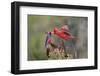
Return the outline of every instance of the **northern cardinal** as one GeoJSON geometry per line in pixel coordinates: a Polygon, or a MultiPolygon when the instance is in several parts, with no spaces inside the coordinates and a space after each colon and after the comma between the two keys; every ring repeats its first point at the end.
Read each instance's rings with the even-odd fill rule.
{"type": "Polygon", "coordinates": [[[72,36],[72,35],[69,31],[69,27],[68,29],[67,25],[64,26],[59,29],[55,27],[52,33],[62,39],[66,40],[70,40],[74,38],[74,36],[72,36]]]}

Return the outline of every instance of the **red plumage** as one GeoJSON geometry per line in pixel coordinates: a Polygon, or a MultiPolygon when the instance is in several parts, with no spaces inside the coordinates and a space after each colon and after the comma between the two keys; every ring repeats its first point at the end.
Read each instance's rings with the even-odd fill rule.
{"type": "Polygon", "coordinates": [[[53,31],[53,34],[59,37],[60,38],[64,39],[65,40],[70,40],[74,38],[70,32],[69,33],[69,29],[66,25],[62,27],[60,28],[62,29],[59,29],[55,27],[53,31]]]}

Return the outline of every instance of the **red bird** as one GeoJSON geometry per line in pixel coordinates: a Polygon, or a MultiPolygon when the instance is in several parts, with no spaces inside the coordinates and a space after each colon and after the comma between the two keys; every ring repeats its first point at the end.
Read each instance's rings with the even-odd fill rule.
{"type": "Polygon", "coordinates": [[[64,26],[59,29],[55,27],[52,33],[60,38],[64,39],[65,40],[70,40],[74,38],[70,32],[69,31],[69,27],[68,29],[67,25],[64,26]]]}

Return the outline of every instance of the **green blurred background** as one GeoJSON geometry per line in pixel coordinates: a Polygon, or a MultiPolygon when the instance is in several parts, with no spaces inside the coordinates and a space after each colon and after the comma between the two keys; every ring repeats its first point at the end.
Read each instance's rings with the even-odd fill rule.
{"type": "MultiPolygon", "coordinates": [[[[86,17],[79,17],[63,16],[51,16],[35,15],[28,15],[28,60],[46,60],[48,59],[46,55],[46,50],[44,45],[45,43],[46,33],[44,32],[48,32],[53,30],[55,26],[56,27],[58,27],[59,28],[64,25],[68,25],[69,28],[73,36],[74,34],[74,36],[78,38],[76,40],[64,41],[65,45],[68,46],[73,46],[75,47],[75,51],[77,51],[77,58],[87,58],[88,56],[88,52],[87,48],[88,50],[87,44],[88,40],[87,42],[87,33],[88,35],[87,31],[88,27],[87,22],[88,24],[88,18],[86,17]]],[[[61,42],[59,41],[61,40],[56,37],[54,35],[53,38],[57,44],[58,43],[61,42]]],[[[70,51],[73,52],[73,50],[70,51]]]]}

